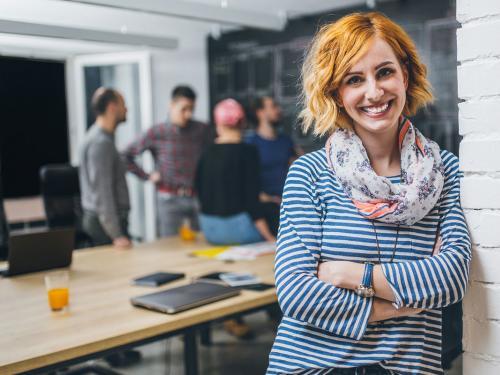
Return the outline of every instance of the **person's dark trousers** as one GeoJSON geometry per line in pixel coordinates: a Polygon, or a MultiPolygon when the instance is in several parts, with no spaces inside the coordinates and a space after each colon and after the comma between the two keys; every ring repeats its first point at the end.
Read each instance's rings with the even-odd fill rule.
{"type": "MultiPolygon", "coordinates": [[[[102,226],[96,213],[87,210],[83,210],[82,225],[83,229],[86,233],[92,240],[94,246],[98,246],[109,245],[113,243],[113,240],[107,234],[102,226]]],[[[128,218],[124,217],[120,219],[120,223],[122,231],[128,237],[128,218]]]]}
{"type": "Polygon", "coordinates": [[[274,236],[277,236],[279,226],[280,210],[280,205],[272,202],[266,202],[261,204],[261,208],[265,219],[268,225],[271,232],[274,236]]]}
{"type": "Polygon", "coordinates": [[[341,375],[385,375],[396,374],[388,370],[379,365],[371,365],[367,366],[352,368],[338,368],[333,370],[330,374],[341,375]]]}
{"type": "MultiPolygon", "coordinates": [[[[266,221],[268,225],[271,232],[276,237],[278,232],[279,227],[280,209],[280,205],[272,202],[262,203],[262,210],[266,221]]],[[[282,312],[278,304],[269,306],[266,310],[268,315],[271,320],[277,323],[281,322],[282,316],[282,312]]]]}

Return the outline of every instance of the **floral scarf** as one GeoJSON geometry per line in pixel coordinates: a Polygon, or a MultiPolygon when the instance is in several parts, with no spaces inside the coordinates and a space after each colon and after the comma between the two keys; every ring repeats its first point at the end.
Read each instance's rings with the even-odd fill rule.
{"type": "Polygon", "coordinates": [[[408,119],[401,116],[400,120],[398,141],[401,155],[401,184],[393,184],[389,178],[377,175],[371,166],[367,153],[359,137],[351,130],[338,129],[329,138],[326,145],[326,152],[329,165],[340,182],[346,195],[351,199],[361,215],[367,218],[387,223],[411,225],[425,217],[436,204],[440,196],[444,182],[444,169],[440,155],[440,148],[436,143],[424,137],[419,130],[414,127],[408,119]]]}

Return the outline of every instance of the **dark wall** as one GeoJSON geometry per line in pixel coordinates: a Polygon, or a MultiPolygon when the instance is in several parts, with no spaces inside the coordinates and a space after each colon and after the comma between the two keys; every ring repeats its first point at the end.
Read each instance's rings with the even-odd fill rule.
{"type": "MultiPolygon", "coordinates": [[[[284,31],[277,32],[247,29],[223,34],[219,39],[209,38],[209,65],[211,106],[223,98],[234,97],[247,106],[256,95],[271,95],[277,98],[284,110],[283,129],[308,151],[323,146],[323,140],[315,139],[309,135],[303,135],[297,126],[297,115],[300,110],[298,99],[300,88],[299,76],[304,55],[310,41],[320,25],[331,22],[353,11],[369,11],[367,7],[358,7],[314,16],[305,17],[290,21],[284,31]]],[[[427,111],[423,111],[414,119],[418,127],[427,135],[439,142],[441,146],[457,153],[458,148],[458,118],[456,72],[456,28],[454,0],[420,0],[418,1],[393,1],[381,3],[375,9],[384,13],[403,26],[415,41],[424,61],[428,65],[430,78],[437,100],[427,111]]]]}
{"type": "Polygon", "coordinates": [[[65,68],[64,63],[60,62],[4,57],[0,57],[0,119],[2,123],[0,127],[0,158],[2,165],[1,176],[4,198],[31,196],[40,194],[39,170],[42,165],[53,163],[65,163],[69,160],[68,143],[67,113],[65,91],[65,68]]]}

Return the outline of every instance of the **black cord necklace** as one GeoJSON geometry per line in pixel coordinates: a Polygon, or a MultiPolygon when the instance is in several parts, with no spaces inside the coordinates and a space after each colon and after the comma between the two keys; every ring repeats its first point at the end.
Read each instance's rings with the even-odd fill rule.
{"type": "MultiPolygon", "coordinates": [[[[379,264],[383,263],[382,262],[381,257],[381,252],[379,244],[378,233],[377,235],[376,227],[373,220],[371,220],[371,224],[372,224],[375,235],[377,250],[378,254],[379,264]]],[[[396,238],[391,258],[389,262],[390,263],[392,263],[394,259],[398,242],[400,229],[400,224],[398,224],[397,227],[396,238]]]]}

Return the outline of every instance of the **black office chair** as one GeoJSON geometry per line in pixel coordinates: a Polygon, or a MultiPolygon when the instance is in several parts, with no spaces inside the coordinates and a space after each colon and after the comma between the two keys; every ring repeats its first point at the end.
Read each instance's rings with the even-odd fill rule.
{"type": "Polygon", "coordinates": [[[3,199],[1,180],[0,181],[0,260],[6,259],[8,252],[8,242],[9,230],[6,217],[4,210],[3,199]]]}
{"type": "Polygon", "coordinates": [[[78,167],[65,164],[49,165],[43,166],[40,170],[40,174],[41,192],[43,199],[47,220],[47,224],[49,228],[62,227],[75,227],[75,248],[83,248],[92,246],[91,238],[82,230],[82,210],[80,198],[80,191],[78,171],[78,167]]]}

